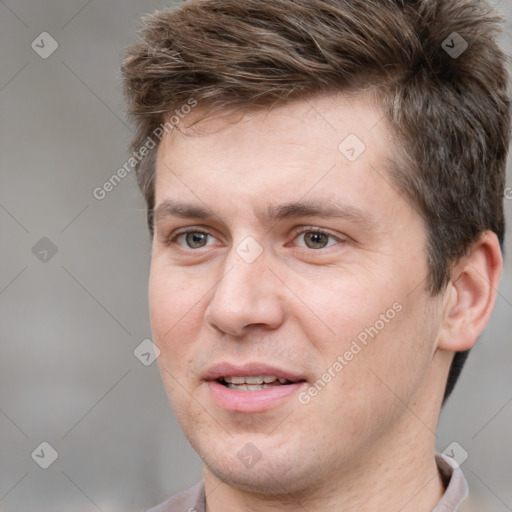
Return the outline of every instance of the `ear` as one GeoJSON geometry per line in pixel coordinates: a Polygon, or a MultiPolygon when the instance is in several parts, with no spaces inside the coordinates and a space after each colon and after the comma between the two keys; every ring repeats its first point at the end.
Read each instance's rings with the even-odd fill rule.
{"type": "Polygon", "coordinates": [[[472,348],[488,322],[494,307],[498,287],[503,265],[503,259],[498,239],[495,233],[486,230],[472,247],[468,255],[464,256],[454,267],[451,280],[445,292],[445,313],[438,340],[438,348],[450,351],[464,351],[472,348]]]}

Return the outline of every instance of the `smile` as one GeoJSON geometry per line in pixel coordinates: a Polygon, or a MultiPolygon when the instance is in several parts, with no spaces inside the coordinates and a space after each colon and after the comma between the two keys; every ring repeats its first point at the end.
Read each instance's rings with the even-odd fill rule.
{"type": "Polygon", "coordinates": [[[292,383],[292,381],[274,376],[227,376],[218,379],[218,382],[232,390],[241,391],[256,391],[266,389],[277,386],[287,385],[292,383]]]}

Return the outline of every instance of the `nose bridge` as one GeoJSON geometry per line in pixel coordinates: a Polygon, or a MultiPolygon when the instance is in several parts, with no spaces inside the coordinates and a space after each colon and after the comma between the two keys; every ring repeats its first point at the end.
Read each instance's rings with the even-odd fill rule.
{"type": "Polygon", "coordinates": [[[267,259],[261,246],[254,239],[247,238],[232,248],[225,261],[225,272],[216,286],[212,297],[205,313],[205,320],[222,331],[235,335],[240,335],[245,327],[256,324],[265,325],[272,328],[277,327],[282,320],[282,305],[277,295],[277,289],[278,283],[270,284],[269,279],[273,277],[267,270],[267,259]]]}
{"type": "Polygon", "coordinates": [[[224,278],[218,283],[216,293],[224,293],[234,291],[238,293],[244,292],[244,294],[239,296],[240,300],[251,297],[256,298],[258,291],[263,284],[262,280],[265,273],[268,260],[266,252],[261,244],[252,235],[248,235],[234,238],[232,247],[226,256],[224,264],[225,269],[224,278]]]}
{"type": "Polygon", "coordinates": [[[260,254],[256,259],[252,253],[251,258],[245,259],[251,252],[251,248],[247,249],[244,245],[240,245],[232,249],[226,260],[224,277],[219,281],[214,294],[214,298],[232,302],[230,307],[234,310],[239,306],[251,305],[254,306],[263,292],[265,276],[265,258],[260,254]],[[242,257],[239,253],[242,248],[242,257]]]}

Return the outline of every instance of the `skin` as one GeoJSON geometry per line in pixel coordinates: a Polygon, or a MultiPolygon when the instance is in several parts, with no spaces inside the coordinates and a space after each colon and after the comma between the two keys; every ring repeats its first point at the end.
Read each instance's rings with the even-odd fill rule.
{"type": "Polygon", "coordinates": [[[294,102],[265,111],[206,119],[192,126],[183,125],[162,142],[158,150],[155,191],[156,219],[149,292],[153,339],[162,352],[158,360],[165,388],[183,431],[203,461],[208,510],[212,512],[250,510],[281,511],[290,510],[431,511],[444,492],[434,461],[435,435],[444,388],[454,351],[472,347],[491,314],[502,263],[496,235],[485,232],[466,258],[453,267],[452,280],[444,292],[433,298],[425,288],[428,272],[425,246],[426,230],[422,217],[393,186],[385,163],[393,156],[393,142],[381,112],[367,98],[330,95],[294,102]],[[307,379],[300,391],[306,390],[331,368],[331,381],[305,405],[295,395],[264,411],[253,413],[223,410],[213,400],[203,374],[213,363],[223,362],[264,361],[295,372],[307,379]],[[263,215],[265,208],[299,201],[348,206],[353,214],[340,217],[313,215],[269,220],[263,215]],[[402,309],[337,373],[331,367],[363,330],[377,322],[395,303],[402,309]],[[168,200],[206,209],[210,218],[167,215],[163,203],[168,200]],[[367,149],[352,163],[337,148],[348,134],[356,134],[367,149]],[[235,250],[250,235],[263,251],[250,265],[235,250]],[[247,468],[236,454],[250,441],[261,455],[260,461],[247,468]],[[188,247],[183,228],[201,233],[203,247],[188,247]],[[321,230],[327,235],[306,235],[313,229],[321,230]]]}

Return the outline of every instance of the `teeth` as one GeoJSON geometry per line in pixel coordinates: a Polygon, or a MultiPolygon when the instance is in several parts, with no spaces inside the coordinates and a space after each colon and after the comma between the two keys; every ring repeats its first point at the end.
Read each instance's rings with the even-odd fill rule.
{"type": "MultiPolygon", "coordinates": [[[[274,376],[231,376],[229,377],[224,377],[225,382],[229,384],[229,383],[234,384],[246,384],[253,385],[267,383],[271,383],[278,380],[278,378],[274,376]]],[[[283,384],[287,382],[286,379],[279,379],[279,381],[283,384]]]]}
{"type": "Polygon", "coordinates": [[[222,379],[226,384],[229,389],[240,391],[255,391],[289,383],[292,383],[286,379],[273,376],[229,376],[222,379]]]}
{"type": "Polygon", "coordinates": [[[245,382],[245,378],[243,377],[227,377],[225,378],[226,382],[236,384],[244,384],[245,382]]]}
{"type": "Polygon", "coordinates": [[[230,389],[238,391],[255,391],[269,388],[273,386],[271,386],[267,384],[234,384],[228,383],[227,387],[230,389]]]}
{"type": "Polygon", "coordinates": [[[248,376],[244,378],[246,383],[251,385],[258,384],[262,384],[264,381],[264,377],[260,376],[248,376]]]}

